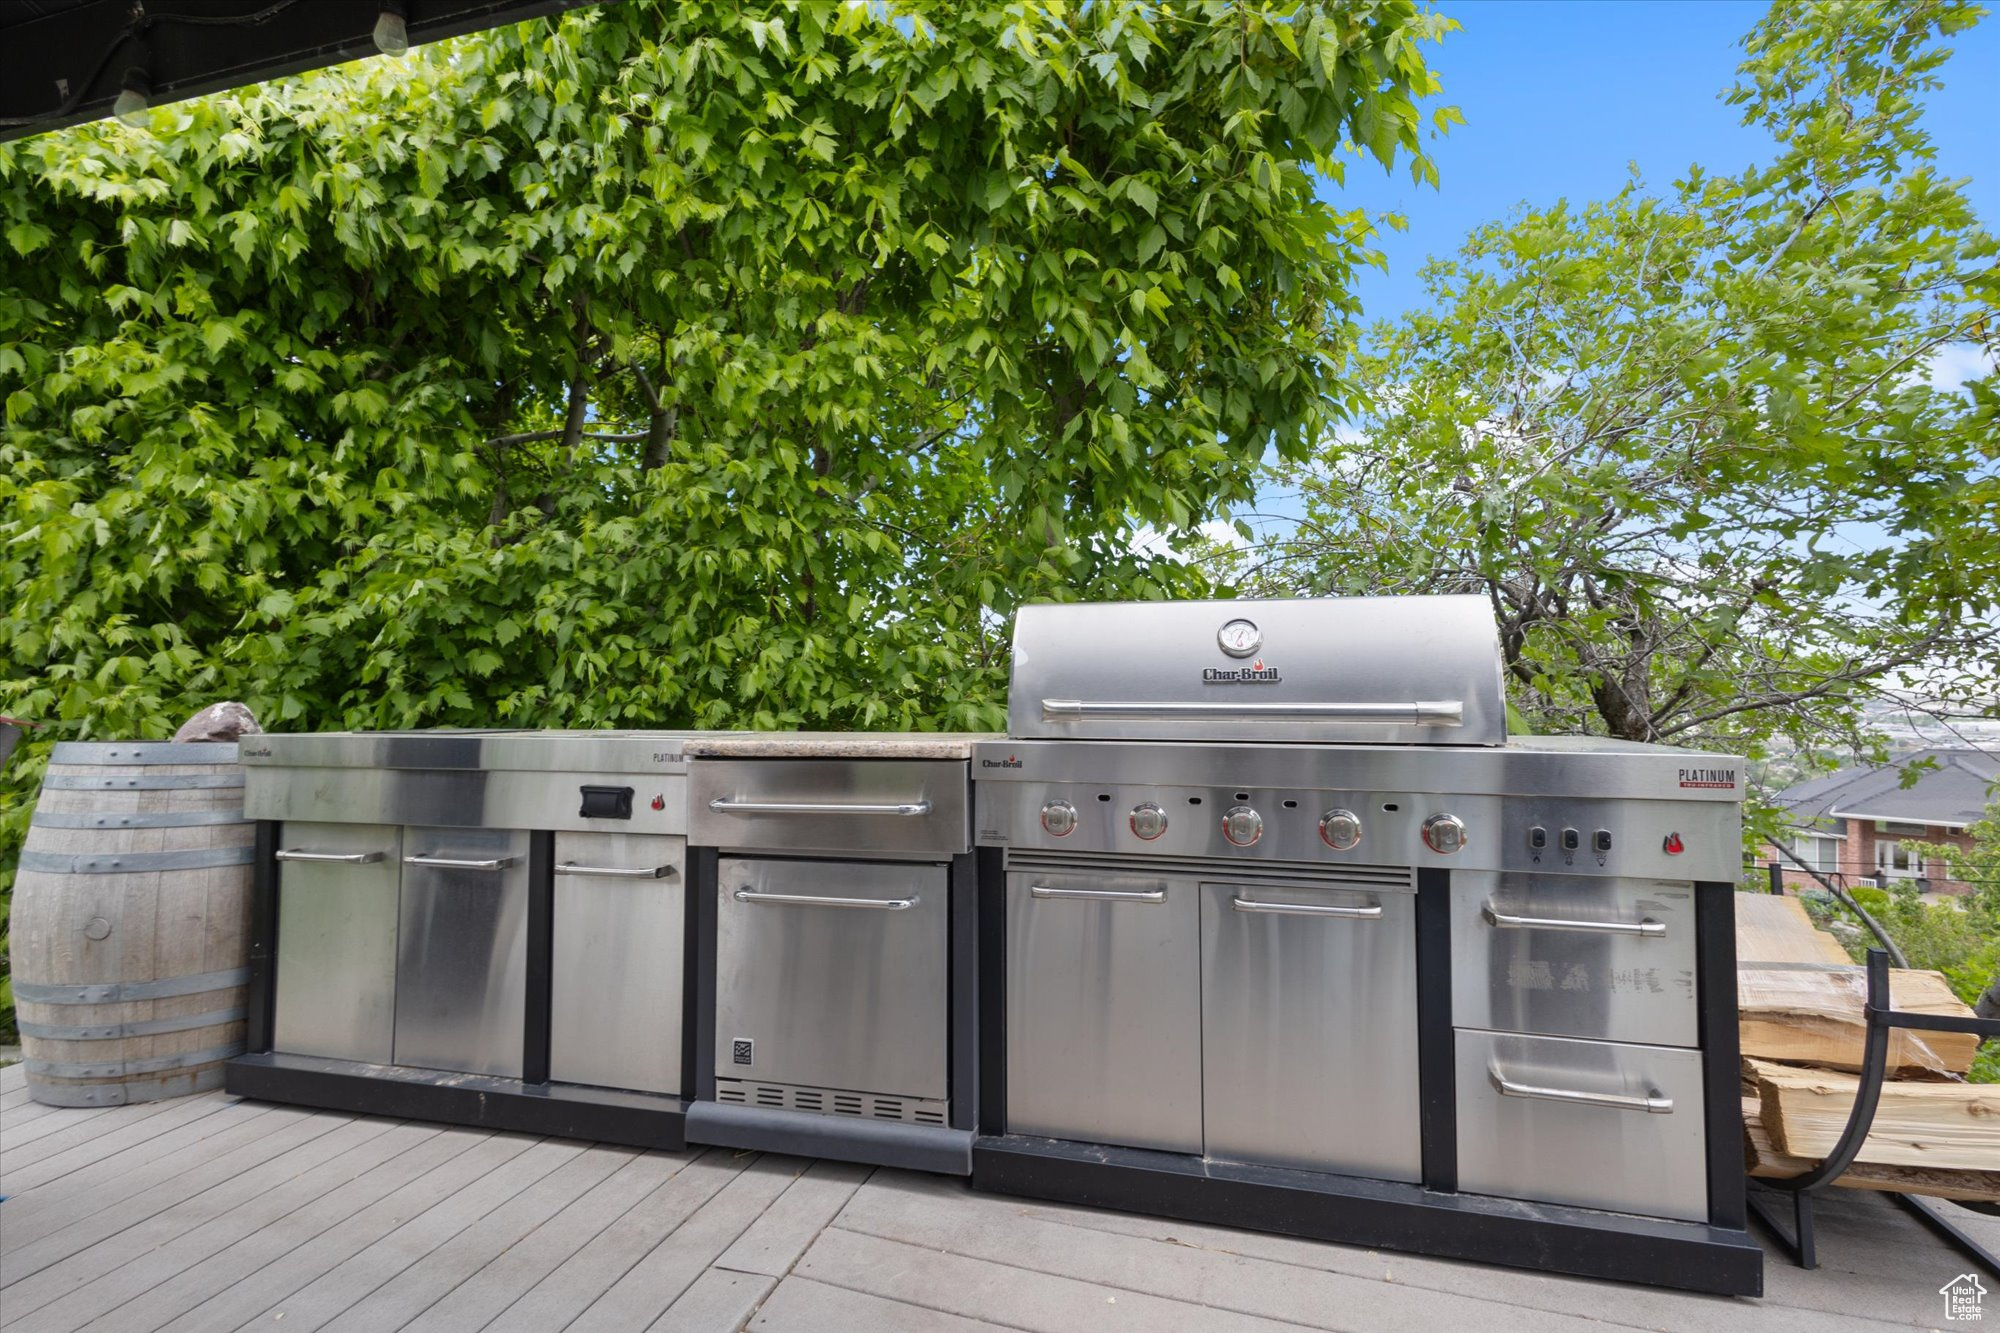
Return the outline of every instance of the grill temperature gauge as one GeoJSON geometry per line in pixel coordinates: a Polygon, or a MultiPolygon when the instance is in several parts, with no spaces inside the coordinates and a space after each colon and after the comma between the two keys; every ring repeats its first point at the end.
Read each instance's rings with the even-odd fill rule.
{"type": "Polygon", "coordinates": [[[1226,839],[1235,846],[1245,847],[1255,844],[1260,838],[1265,826],[1261,816],[1254,808],[1247,806],[1234,806],[1223,816],[1222,827],[1226,839]]]}
{"type": "Polygon", "coordinates": [[[1319,824],[1319,833],[1323,842],[1334,850],[1349,850],[1357,845],[1361,837],[1361,825],[1358,817],[1353,811],[1338,809],[1325,814],[1319,824]]]}
{"type": "Polygon", "coordinates": [[[1068,801],[1054,800],[1045,804],[1041,810],[1041,823],[1046,831],[1055,837],[1064,837],[1073,832],[1077,824],[1077,810],[1068,801]]]}

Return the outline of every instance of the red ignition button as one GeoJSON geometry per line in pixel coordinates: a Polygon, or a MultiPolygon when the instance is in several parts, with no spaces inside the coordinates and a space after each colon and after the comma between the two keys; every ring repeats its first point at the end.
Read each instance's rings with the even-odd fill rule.
{"type": "Polygon", "coordinates": [[[664,810],[666,802],[663,794],[656,794],[651,800],[650,805],[653,810],[658,811],[664,810]]]}
{"type": "Polygon", "coordinates": [[[1663,851],[1669,855],[1680,855],[1684,849],[1684,843],[1678,832],[1668,833],[1663,842],[1663,851]]]}

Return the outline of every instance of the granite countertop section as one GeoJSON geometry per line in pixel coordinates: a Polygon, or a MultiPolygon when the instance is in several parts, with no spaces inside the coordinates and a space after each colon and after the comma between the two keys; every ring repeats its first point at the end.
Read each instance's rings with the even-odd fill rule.
{"type": "Polygon", "coordinates": [[[814,758],[969,759],[976,742],[1001,738],[999,733],[860,733],[838,732],[765,732],[757,733],[720,733],[686,738],[682,750],[688,758],[814,758]]]}

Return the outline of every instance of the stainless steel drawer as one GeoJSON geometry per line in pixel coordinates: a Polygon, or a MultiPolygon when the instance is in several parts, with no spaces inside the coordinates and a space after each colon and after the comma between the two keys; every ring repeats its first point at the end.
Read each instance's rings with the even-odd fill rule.
{"type": "Polygon", "coordinates": [[[457,828],[408,828],[403,834],[403,872],[397,952],[394,1062],[403,1065],[517,1078],[524,1069],[528,833],[457,828]]]}
{"type": "Polygon", "coordinates": [[[1699,1221],[1707,1218],[1702,1119],[1703,1081],[1700,1052],[1686,1049],[1460,1030],[1455,1034],[1459,1187],[1466,1192],[1607,1209],[1650,1216],[1699,1221]]]}
{"type": "Polygon", "coordinates": [[[1456,1026],[1667,1045],[1696,1046],[1698,1039],[1693,885],[1684,882],[1465,871],[1452,876],[1453,1019],[1456,1026]]]}
{"type": "Polygon", "coordinates": [[[1206,1153],[1209,1157],[1411,1181],[1421,1178],[1414,892],[1368,885],[1299,887],[1272,883],[1239,882],[1202,885],[1202,1066],[1206,1153]]]}
{"type": "Polygon", "coordinates": [[[1010,1132],[1199,1154],[1203,1140],[1199,882],[1191,878],[1098,872],[1016,869],[1007,876],[1007,1127],[1010,1132]]]}
{"type": "Polygon", "coordinates": [[[375,1063],[390,1063],[393,1055],[401,843],[399,829],[389,826],[287,822],[280,831],[278,927],[273,1044],[277,1051],[375,1063]]]}
{"type": "Polygon", "coordinates": [[[681,1092],[686,900],[684,838],[628,834],[560,833],[555,836],[552,937],[550,1075],[554,1081],[673,1094],[681,1092]]]}
{"type": "Polygon", "coordinates": [[[941,864],[724,858],[719,860],[715,1074],[719,1078],[940,1101],[948,1095],[948,870],[941,864]]]}
{"type": "Polygon", "coordinates": [[[689,841],[697,845],[729,849],[782,850],[946,858],[969,850],[968,771],[965,761],[844,760],[696,760],[689,762],[690,804],[689,841]]]}

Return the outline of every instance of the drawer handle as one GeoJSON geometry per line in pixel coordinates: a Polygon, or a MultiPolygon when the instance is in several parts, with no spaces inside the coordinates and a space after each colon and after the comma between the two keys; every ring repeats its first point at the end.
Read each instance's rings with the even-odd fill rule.
{"type": "Polygon", "coordinates": [[[353,865],[372,864],[382,860],[385,854],[380,851],[345,853],[317,852],[296,849],[281,849],[274,852],[275,860],[308,863],[353,865]]]}
{"type": "Polygon", "coordinates": [[[1499,911],[1490,900],[1483,905],[1482,914],[1489,924],[1498,928],[1527,928],[1639,936],[1646,938],[1663,938],[1668,932],[1665,923],[1647,919],[1636,922],[1600,922],[1512,915],[1499,911]]]}
{"type": "Polygon", "coordinates": [[[1385,909],[1379,904],[1363,907],[1263,902],[1232,896],[1232,907],[1236,912],[1271,914],[1298,915],[1374,921],[1382,918],[1385,909]]]}
{"type": "Polygon", "coordinates": [[[898,803],[851,803],[754,801],[729,798],[716,798],[709,803],[709,809],[719,813],[799,815],[881,815],[911,817],[926,815],[932,811],[932,803],[927,800],[898,803]]]}
{"type": "Polygon", "coordinates": [[[1039,885],[1034,885],[1029,888],[1032,896],[1047,899],[1078,899],[1151,903],[1165,902],[1166,892],[1164,888],[1147,891],[1123,891],[1092,889],[1063,888],[1039,885]]]}
{"type": "Polygon", "coordinates": [[[416,854],[403,857],[405,865],[452,869],[487,871],[501,870],[516,864],[520,858],[511,855],[488,859],[472,859],[444,857],[427,854],[416,854]]]}
{"type": "Polygon", "coordinates": [[[663,878],[675,873],[675,866],[663,865],[651,867],[617,867],[584,865],[565,861],[554,866],[554,874],[561,875],[640,879],[654,879],[663,878]]]}
{"type": "Polygon", "coordinates": [[[916,895],[898,899],[881,899],[771,893],[741,888],[734,891],[732,895],[738,902],[895,911],[907,910],[919,904],[920,898],[916,895]]]}
{"type": "Polygon", "coordinates": [[[1494,1065],[1489,1065],[1489,1076],[1494,1086],[1503,1096],[1544,1100],[1621,1110],[1642,1111],[1654,1114],[1671,1114],[1674,1106],[1673,1099],[1657,1094],[1638,1096],[1597,1093],[1524,1084],[1510,1080],[1494,1065]]]}

